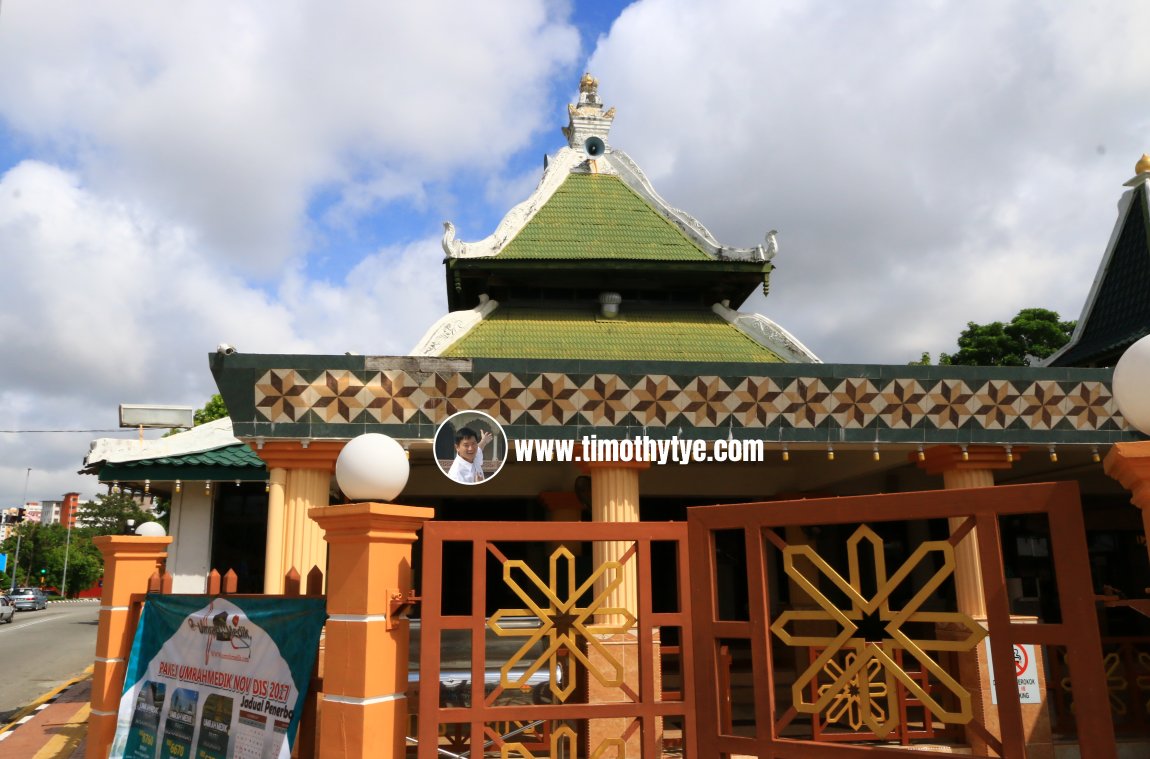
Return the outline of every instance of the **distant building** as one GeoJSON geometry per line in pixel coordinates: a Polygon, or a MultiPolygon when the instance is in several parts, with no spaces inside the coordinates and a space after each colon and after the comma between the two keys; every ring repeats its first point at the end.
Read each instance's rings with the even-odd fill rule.
{"type": "Polygon", "coordinates": [[[80,505],[79,494],[75,492],[71,492],[64,495],[59,522],[67,527],[77,527],[78,513],[80,505]]]}
{"type": "Polygon", "coordinates": [[[62,500],[45,500],[41,502],[41,514],[40,523],[46,525],[60,523],[63,504],[62,500]]]}
{"type": "Polygon", "coordinates": [[[39,501],[29,501],[24,504],[25,512],[25,522],[41,522],[43,513],[43,503],[39,501]]]}

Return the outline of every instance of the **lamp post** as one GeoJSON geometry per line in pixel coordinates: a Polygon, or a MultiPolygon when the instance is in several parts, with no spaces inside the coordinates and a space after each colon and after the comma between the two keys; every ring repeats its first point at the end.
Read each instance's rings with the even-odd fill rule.
{"type": "MultiPolygon", "coordinates": [[[[19,565],[19,558],[22,539],[22,531],[21,527],[23,523],[22,522],[17,525],[17,543],[13,565],[12,583],[10,589],[13,593],[17,584],[17,576],[19,565]]],[[[22,509],[27,502],[27,495],[30,476],[32,470],[29,466],[26,471],[26,476],[23,495],[20,508],[22,509]]]]}

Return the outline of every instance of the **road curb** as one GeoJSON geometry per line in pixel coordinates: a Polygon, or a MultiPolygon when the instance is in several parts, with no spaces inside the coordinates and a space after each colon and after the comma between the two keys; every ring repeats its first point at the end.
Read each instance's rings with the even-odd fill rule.
{"type": "Polygon", "coordinates": [[[26,707],[17,712],[8,723],[0,727],[0,743],[8,737],[19,727],[34,718],[37,713],[53,703],[71,688],[92,676],[94,665],[89,665],[84,672],[38,698],[26,707]]]}

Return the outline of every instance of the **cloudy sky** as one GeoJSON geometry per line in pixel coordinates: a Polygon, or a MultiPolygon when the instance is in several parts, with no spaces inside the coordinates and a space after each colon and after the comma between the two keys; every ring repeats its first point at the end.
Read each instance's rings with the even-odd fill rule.
{"type": "Polygon", "coordinates": [[[1150,3],[1138,0],[1079,3],[1020,1],[674,0],[379,3],[270,0],[182,3],[125,0],[81,3],[5,2],[0,13],[0,507],[17,504],[30,466],[29,498],[56,498],[69,489],[94,494],[95,478],[75,475],[91,439],[116,426],[119,402],[202,404],[214,390],[205,357],[221,341],[247,352],[405,354],[445,308],[439,240],[442,220],[454,221],[463,240],[484,238],[539,179],[543,155],[562,145],[561,126],[584,69],[600,78],[600,95],[619,112],[609,141],[635,158],[667,201],[694,214],[727,245],[754,246],[771,227],[779,230],[780,251],[769,300],[756,295],[743,307],[774,317],[828,362],[897,363],[948,350],[967,321],[1007,320],[1023,307],[1042,306],[1076,318],[1115,220],[1115,205],[1139,155],[1150,150],[1150,3]]]}

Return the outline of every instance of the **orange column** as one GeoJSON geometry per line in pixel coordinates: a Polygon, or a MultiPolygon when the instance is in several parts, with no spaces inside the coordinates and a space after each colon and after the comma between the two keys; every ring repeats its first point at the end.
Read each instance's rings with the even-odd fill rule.
{"type": "Polygon", "coordinates": [[[1116,443],[1104,459],[1104,471],[1132,493],[1131,502],[1141,510],[1144,532],[1147,539],[1147,548],[1150,552],[1150,441],[1116,443]]]}
{"type": "Polygon", "coordinates": [[[285,513],[287,470],[281,467],[269,468],[267,524],[266,529],[264,587],[264,594],[279,594],[284,592],[284,573],[283,569],[285,513]]]}
{"type": "MultiPolygon", "coordinates": [[[[962,447],[950,445],[930,448],[920,465],[930,474],[942,474],[946,490],[994,486],[994,471],[1010,469],[1024,450],[1017,446],[1009,453],[1001,446],[969,446],[964,453],[962,447]]],[[[987,621],[983,581],[978,552],[976,530],[971,530],[970,534],[955,547],[955,585],[959,610],[986,627],[987,621]]],[[[986,650],[981,643],[972,652],[958,656],[959,680],[964,687],[971,691],[973,716],[994,735],[1001,736],[1001,729],[997,710],[993,703],[986,650]]],[[[1028,757],[1054,757],[1050,719],[1045,704],[1022,704],[1023,727],[1028,757]]],[[[968,729],[967,738],[975,755],[986,756],[993,753],[982,738],[968,729]]],[[[1036,649],[1036,667],[1040,689],[1045,692],[1044,664],[1041,649],[1036,649]]],[[[953,518],[949,520],[952,533],[965,522],[965,518],[953,518]]],[[[1037,619],[1012,616],[1012,622],[1033,622],[1037,619]]],[[[947,637],[947,631],[940,627],[940,637],[947,637]]],[[[965,635],[966,630],[958,630],[956,634],[965,635]]]]}
{"type": "MultiPolygon", "coordinates": [[[[613,463],[589,463],[585,465],[592,479],[592,499],[591,509],[593,522],[623,523],[640,521],[639,500],[639,472],[649,467],[647,462],[613,463]]],[[[634,571],[635,562],[633,558],[622,570],[622,581],[606,599],[606,606],[627,609],[634,616],[637,612],[637,577],[634,571]]],[[[601,541],[593,544],[593,563],[596,568],[608,561],[618,561],[630,546],[624,541],[601,541]]],[[[603,615],[597,622],[618,626],[625,622],[621,615],[603,615]]],[[[605,584],[608,578],[604,575],[596,585],[596,595],[605,584]]]]}
{"type": "MultiPolygon", "coordinates": [[[[591,502],[592,522],[633,523],[640,520],[639,473],[650,466],[647,462],[612,463],[585,463],[592,480],[591,502]]],[[[597,614],[596,623],[614,631],[610,634],[597,634],[599,645],[587,652],[594,671],[611,674],[619,666],[623,683],[637,693],[640,688],[640,670],[638,636],[641,632],[636,626],[621,632],[628,620],[622,614],[597,614]]],[[[630,718],[608,718],[587,721],[587,738],[590,756],[613,755],[611,749],[605,748],[622,739],[625,746],[617,749],[620,756],[640,756],[640,730],[633,731],[628,740],[623,738],[632,723],[630,718]]],[[[605,598],[605,607],[626,609],[637,620],[638,600],[637,555],[628,560],[621,569],[621,581],[605,598]]],[[[593,566],[597,569],[607,562],[620,561],[631,545],[628,541],[597,541],[592,544],[593,566]]],[[[601,683],[595,678],[588,678],[588,700],[593,703],[609,703],[629,700],[620,687],[601,683]]],[[[601,596],[611,577],[604,572],[595,583],[595,596],[601,596]]],[[[661,681],[660,671],[656,668],[656,688],[661,681]]],[[[659,639],[656,634],[654,641],[657,650],[659,639]]],[[[656,730],[661,735],[661,725],[656,730]]]]}
{"type": "MultiPolygon", "coordinates": [[[[539,500],[547,508],[547,520],[551,522],[579,522],[582,518],[583,506],[575,492],[565,491],[546,491],[539,493],[539,500]]],[[[565,546],[572,554],[577,556],[581,554],[581,546],[578,542],[565,543],[553,541],[548,543],[548,554],[552,553],[561,546],[565,546]]]]}
{"type": "Polygon", "coordinates": [[[406,620],[388,626],[389,602],[392,597],[407,595],[412,588],[411,549],[424,522],[435,517],[432,509],[376,503],[359,503],[311,509],[308,516],[323,530],[329,553],[324,691],[319,746],[320,759],[341,759],[404,756],[407,713],[406,695],[409,634],[406,620]]]}
{"type": "Polygon", "coordinates": [[[172,541],[171,537],[132,536],[98,536],[93,541],[104,557],[104,580],[99,617],[91,696],[91,707],[86,754],[87,759],[105,759],[110,749],[115,733],[117,717],[135,625],[131,613],[132,594],[147,593],[148,579],[161,568],[167,554],[167,547],[172,541]]]}
{"type": "MultiPolygon", "coordinates": [[[[942,474],[945,490],[994,486],[994,471],[1010,469],[1020,453],[1007,453],[1004,448],[995,446],[969,446],[965,452],[956,444],[930,447],[918,465],[932,475],[942,474]]],[[[986,613],[981,568],[978,558],[976,530],[972,532],[955,547],[955,582],[959,611],[977,618],[985,619],[986,613]]],[[[952,532],[966,521],[962,517],[949,520],[952,532]]]]}
{"type": "Polygon", "coordinates": [[[336,460],[345,443],[341,441],[308,441],[278,440],[252,446],[269,469],[269,491],[264,574],[264,593],[282,593],[284,585],[284,575],[294,567],[304,578],[314,565],[323,570],[326,564],[326,548],[318,527],[308,517],[309,508],[328,506],[330,483],[336,460]]]}

